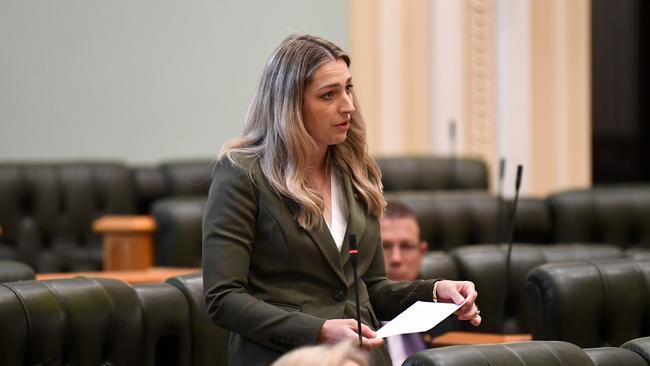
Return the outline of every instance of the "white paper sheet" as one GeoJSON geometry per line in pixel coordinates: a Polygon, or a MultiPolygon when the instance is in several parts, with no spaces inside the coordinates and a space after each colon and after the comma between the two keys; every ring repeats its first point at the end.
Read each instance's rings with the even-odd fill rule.
{"type": "Polygon", "coordinates": [[[452,303],[426,302],[418,301],[397,316],[392,320],[376,331],[377,338],[383,338],[395,335],[428,331],[457,310],[463,304],[457,305],[452,303]]]}

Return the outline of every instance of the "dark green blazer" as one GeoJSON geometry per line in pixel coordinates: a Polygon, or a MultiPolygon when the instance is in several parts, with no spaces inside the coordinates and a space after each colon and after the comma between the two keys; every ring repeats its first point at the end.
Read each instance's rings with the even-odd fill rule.
{"type": "MultiPolygon", "coordinates": [[[[203,220],[203,275],[207,310],[214,323],[231,331],[229,350],[229,365],[263,365],[271,363],[282,354],[298,346],[316,343],[321,327],[326,319],[355,318],[354,280],[346,241],[340,253],[324,223],[312,231],[301,228],[293,218],[297,207],[294,202],[281,198],[271,191],[263,176],[257,159],[241,158],[242,167],[234,166],[226,157],[216,163],[203,220]]],[[[363,204],[359,201],[349,178],[343,174],[342,181],[347,201],[349,213],[346,239],[350,233],[356,234],[358,245],[358,271],[360,279],[361,320],[370,327],[377,330],[380,320],[390,320],[417,300],[431,301],[434,280],[407,282],[393,282],[386,279],[383,255],[377,217],[367,214],[363,204]]],[[[389,364],[389,356],[384,348],[371,352],[373,365],[389,364]]]]}

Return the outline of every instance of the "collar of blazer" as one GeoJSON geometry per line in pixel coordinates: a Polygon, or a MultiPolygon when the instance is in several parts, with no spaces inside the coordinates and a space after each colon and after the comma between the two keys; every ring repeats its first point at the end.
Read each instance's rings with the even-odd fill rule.
{"type": "MultiPolygon", "coordinates": [[[[349,252],[348,239],[350,234],[356,234],[357,238],[357,243],[361,244],[365,228],[365,217],[366,213],[363,204],[357,200],[356,195],[350,177],[346,174],[341,174],[341,181],[342,181],[348,207],[348,219],[344,242],[340,253],[324,221],[311,230],[306,230],[309,235],[318,247],[331,266],[343,283],[347,283],[343,268],[349,259],[349,252]]],[[[293,202],[287,205],[295,216],[297,212],[297,204],[293,202]]]]}

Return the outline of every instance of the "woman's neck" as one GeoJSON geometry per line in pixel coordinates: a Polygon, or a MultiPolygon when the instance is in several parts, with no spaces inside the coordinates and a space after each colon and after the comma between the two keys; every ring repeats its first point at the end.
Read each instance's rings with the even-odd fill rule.
{"type": "Polygon", "coordinates": [[[326,150],[317,155],[316,154],[311,157],[307,172],[308,172],[308,180],[312,186],[314,188],[319,192],[323,202],[323,217],[329,226],[331,223],[331,179],[328,162],[329,158],[328,150],[326,150]]]}
{"type": "Polygon", "coordinates": [[[314,174],[321,175],[326,175],[328,168],[327,160],[328,156],[328,149],[327,147],[324,149],[320,149],[310,157],[309,165],[308,166],[310,171],[314,174]]]}

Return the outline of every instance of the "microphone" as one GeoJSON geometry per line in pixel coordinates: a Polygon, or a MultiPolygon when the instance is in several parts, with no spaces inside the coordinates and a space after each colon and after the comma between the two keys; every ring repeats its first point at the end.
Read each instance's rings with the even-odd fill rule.
{"type": "Polygon", "coordinates": [[[450,155],[455,156],[456,154],[456,124],[454,119],[450,119],[449,122],[449,129],[450,151],[450,155]]]}
{"type": "Polygon", "coordinates": [[[499,166],[497,188],[497,222],[495,243],[503,243],[502,232],[504,223],[503,220],[503,188],[505,173],[506,166],[506,162],[505,158],[501,157],[499,162],[499,166]]]}
{"type": "Polygon", "coordinates": [[[356,317],[358,328],[359,348],[363,348],[362,341],[362,325],[360,317],[360,310],[359,289],[357,269],[357,258],[358,252],[356,240],[356,234],[349,234],[349,253],[353,271],[355,290],[356,317]]]}
{"type": "Polygon", "coordinates": [[[457,147],[456,144],[456,123],[454,119],[449,119],[449,131],[450,153],[451,158],[450,160],[451,188],[454,189],[460,188],[458,169],[457,147]]]}
{"type": "Polygon", "coordinates": [[[501,304],[500,309],[499,323],[503,326],[503,324],[505,317],[505,305],[508,289],[508,280],[510,276],[511,259],[511,255],[513,244],[514,229],[516,218],[516,214],[518,199],[522,176],[523,169],[522,165],[517,165],[517,171],[515,189],[515,196],[512,209],[510,213],[508,236],[508,248],[506,258],[505,275],[503,280],[501,304]]]}
{"type": "Polygon", "coordinates": [[[498,193],[499,197],[502,197],[503,191],[503,186],[505,174],[506,165],[506,161],[505,158],[501,157],[499,163],[499,168],[498,189],[498,193]]]}

